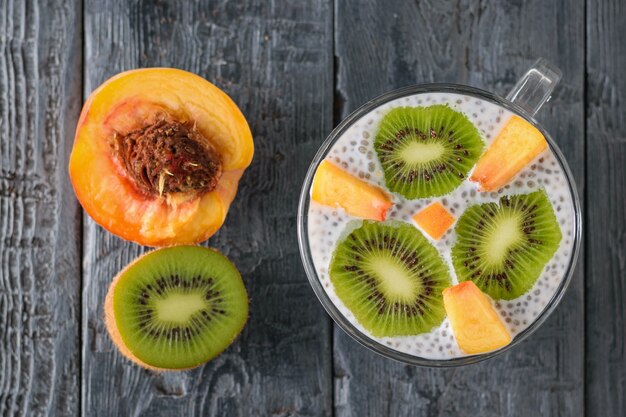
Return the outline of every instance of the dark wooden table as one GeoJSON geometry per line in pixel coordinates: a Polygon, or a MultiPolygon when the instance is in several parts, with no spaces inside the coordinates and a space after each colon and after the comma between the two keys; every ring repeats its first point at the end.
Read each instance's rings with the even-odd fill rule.
{"type": "Polygon", "coordinates": [[[0,416],[482,416],[626,416],[626,3],[618,0],[357,1],[353,0],[140,1],[114,0],[0,0],[0,416]],[[563,82],[538,117],[554,135],[572,168],[584,208],[584,245],[571,286],[558,309],[535,335],[506,354],[474,366],[447,370],[416,368],[386,360],[362,348],[333,324],[312,293],[302,268],[296,242],[296,202],[306,168],[318,146],[341,119],[365,101],[393,88],[432,81],[464,83],[504,94],[539,55],[548,58],[564,70],[563,82]],[[155,374],[132,365],[114,350],[101,317],[107,283],[126,263],[145,250],[106,233],[85,215],[76,201],[66,172],[75,126],[84,99],[96,86],[118,71],[149,66],[174,66],[202,75],[229,93],[245,112],[255,137],[256,153],[223,229],[208,242],[226,253],[241,269],[251,298],[250,320],[240,339],[219,358],[190,372],[155,374]]]}

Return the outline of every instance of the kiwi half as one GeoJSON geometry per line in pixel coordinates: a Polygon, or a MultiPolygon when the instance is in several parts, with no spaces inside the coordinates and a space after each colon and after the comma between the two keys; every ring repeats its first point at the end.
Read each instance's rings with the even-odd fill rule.
{"type": "Polygon", "coordinates": [[[478,130],[465,115],[452,109],[446,105],[434,105],[427,107],[405,107],[395,108],[385,115],[380,124],[374,143],[374,147],[383,168],[387,187],[392,191],[402,194],[407,199],[423,198],[447,194],[459,186],[482,153],[484,145],[478,130]]]}
{"type": "Polygon", "coordinates": [[[449,271],[437,251],[417,229],[405,223],[395,221],[383,223],[364,221],[361,226],[350,232],[344,240],[339,243],[333,255],[330,267],[330,277],[338,296],[361,324],[374,336],[387,336],[414,335],[429,331],[442,322],[445,316],[442,293],[443,289],[450,285],[449,271]]]}
{"type": "Polygon", "coordinates": [[[179,246],[156,250],[139,257],[116,276],[107,293],[105,304],[106,325],[113,341],[124,355],[141,366],[151,369],[187,369],[201,365],[226,349],[243,328],[248,316],[248,299],[242,279],[237,269],[225,256],[214,250],[195,246],[179,246]]]}
{"type": "Polygon", "coordinates": [[[552,257],[559,246],[562,235],[551,204],[544,190],[540,190],[527,194],[501,197],[499,204],[491,203],[475,205],[467,209],[456,224],[457,241],[452,250],[452,260],[459,281],[471,280],[483,291],[495,299],[511,300],[520,296],[529,290],[536,282],[546,264],[552,257]]]}

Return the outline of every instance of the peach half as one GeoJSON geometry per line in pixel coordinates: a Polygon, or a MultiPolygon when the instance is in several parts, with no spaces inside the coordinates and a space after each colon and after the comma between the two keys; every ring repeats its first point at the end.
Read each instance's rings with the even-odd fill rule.
{"type": "Polygon", "coordinates": [[[86,101],[79,119],[69,165],[69,174],[77,197],[84,209],[98,224],[119,237],[147,246],[164,246],[196,243],[207,239],[221,227],[236,193],[240,178],[251,162],[254,151],[253,139],[248,124],[236,104],[221,90],[201,77],[182,70],[167,68],[147,68],[120,73],[99,86],[86,101]]]}

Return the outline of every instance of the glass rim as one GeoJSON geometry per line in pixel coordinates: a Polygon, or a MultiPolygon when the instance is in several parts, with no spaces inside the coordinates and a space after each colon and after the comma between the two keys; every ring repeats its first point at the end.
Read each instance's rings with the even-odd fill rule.
{"type": "Polygon", "coordinates": [[[551,314],[560,302],[570,283],[577,264],[582,234],[582,217],[579,198],[573,176],[562,153],[546,129],[520,107],[497,95],[481,89],[463,85],[444,83],[432,83],[409,86],[391,91],[370,100],[351,113],[331,132],[318,149],[307,171],[300,194],[297,216],[297,232],[299,249],[303,265],[310,284],[315,294],[328,314],[339,327],[361,345],[383,356],[409,365],[429,367],[453,367],[473,364],[499,355],[516,346],[537,330],[551,314]],[[396,350],[375,340],[360,330],[345,317],[328,295],[319,278],[311,256],[308,235],[308,211],[310,203],[310,190],[317,167],[326,156],[331,148],[344,132],[365,114],[390,101],[410,95],[429,92],[454,93],[467,95],[483,99],[499,105],[526,119],[542,132],[566,177],[574,209],[574,229],[573,244],[568,266],[561,282],[552,297],[537,318],[526,328],[516,335],[509,344],[497,350],[481,354],[465,356],[448,359],[429,359],[396,350]]]}

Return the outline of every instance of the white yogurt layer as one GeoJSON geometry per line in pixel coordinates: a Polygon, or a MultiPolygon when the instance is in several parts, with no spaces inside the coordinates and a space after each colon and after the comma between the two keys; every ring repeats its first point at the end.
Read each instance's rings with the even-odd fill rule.
{"type": "MultiPolygon", "coordinates": [[[[548,149],[518,174],[514,180],[497,192],[478,193],[476,184],[466,180],[455,190],[445,196],[427,199],[405,200],[401,195],[392,193],[394,205],[387,215],[387,220],[400,220],[415,225],[410,217],[433,201],[439,201],[458,219],[468,206],[488,202],[497,202],[502,195],[527,193],[542,188],[546,190],[561,228],[563,237],[560,246],[531,290],[514,300],[496,302],[495,306],[513,337],[529,326],[541,313],[554,295],[565,276],[573,248],[575,213],[566,177],[552,152],[548,149]]],[[[425,93],[397,99],[384,104],[365,115],[348,129],[337,141],[328,154],[326,158],[356,176],[386,189],[382,168],[374,151],[373,142],[378,126],[385,113],[396,106],[426,106],[436,104],[447,104],[452,108],[465,114],[479,130],[487,146],[491,143],[504,124],[513,113],[493,103],[469,96],[447,93],[425,93]]],[[[348,215],[341,209],[324,206],[311,201],[308,215],[308,236],[313,262],[322,285],[329,297],[343,315],[362,332],[372,339],[401,352],[428,359],[449,359],[467,355],[461,352],[456,342],[448,319],[430,332],[414,336],[388,337],[374,337],[360,325],[336,294],[328,274],[331,256],[347,223],[355,218],[348,215]]],[[[451,261],[451,250],[456,240],[454,226],[437,242],[426,235],[448,263],[453,282],[458,282],[451,261]]]]}

